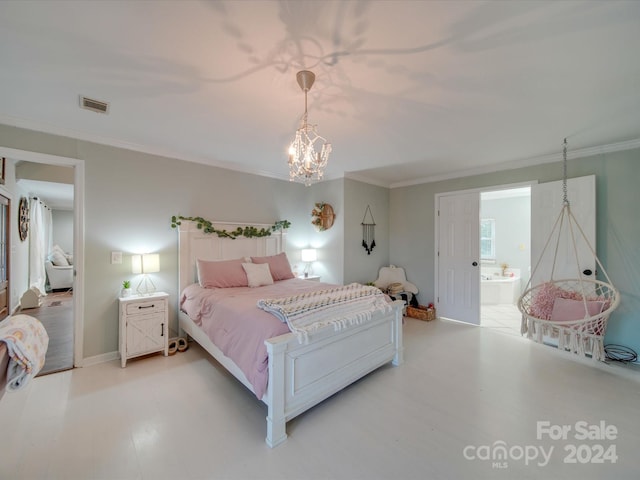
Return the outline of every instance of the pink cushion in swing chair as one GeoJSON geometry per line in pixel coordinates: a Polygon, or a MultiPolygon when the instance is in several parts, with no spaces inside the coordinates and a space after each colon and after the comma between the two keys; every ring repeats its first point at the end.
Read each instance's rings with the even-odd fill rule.
{"type": "Polygon", "coordinates": [[[595,316],[603,312],[604,302],[595,300],[586,301],[587,311],[585,311],[585,303],[581,300],[576,300],[558,297],[554,302],[550,320],[559,322],[579,320],[595,316]]]}
{"type": "Polygon", "coordinates": [[[536,292],[532,301],[529,313],[536,318],[547,320],[550,320],[552,313],[555,301],[558,298],[578,300],[580,296],[574,292],[566,291],[550,282],[547,282],[539,287],[536,292]]]}

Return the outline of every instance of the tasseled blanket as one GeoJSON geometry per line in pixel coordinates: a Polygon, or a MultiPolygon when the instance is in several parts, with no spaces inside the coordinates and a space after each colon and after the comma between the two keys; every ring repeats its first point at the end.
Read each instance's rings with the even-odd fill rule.
{"type": "Polygon", "coordinates": [[[22,314],[9,317],[0,323],[0,340],[6,343],[8,353],[10,357],[7,375],[7,391],[15,391],[26,385],[42,368],[45,362],[45,357],[48,347],[49,337],[41,322],[35,318],[27,315],[22,314]]]}
{"type": "Polygon", "coordinates": [[[340,330],[350,325],[360,324],[371,319],[373,313],[378,312],[387,313],[391,308],[384,295],[379,289],[375,287],[352,283],[352,284],[319,291],[309,292],[284,298],[272,299],[262,299],[257,302],[258,307],[278,317],[282,322],[286,322],[292,332],[296,334],[300,343],[307,343],[309,334],[331,324],[335,330],[340,330]]]}

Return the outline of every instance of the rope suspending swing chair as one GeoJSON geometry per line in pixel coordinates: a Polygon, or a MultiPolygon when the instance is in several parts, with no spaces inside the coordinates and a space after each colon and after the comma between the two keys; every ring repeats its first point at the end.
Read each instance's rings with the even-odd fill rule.
{"type": "Polygon", "coordinates": [[[567,193],[567,143],[565,138],[563,152],[563,205],[523,293],[518,301],[518,308],[522,314],[521,333],[536,342],[543,343],[546,337],[556,339],[558,349],[580,355],[587,356],[599,361],[605,361],[604,337],[609,316],[619,305],[620,297],[582,229],[573,215],[567,193]],[[556,265],[562,238],[569,246],[568,252],[575,264],[575,277],[556,279],[556,265]],[[578,252],[578,241],[592,255],[596,263],[598,276],[603,280],[588,277],[592,273],[581,264],[578,252]],[[551,260],[550,275],[533,287],[532,280],[540,278],[537,274],[543,263],[543,259],[551,260]]]}

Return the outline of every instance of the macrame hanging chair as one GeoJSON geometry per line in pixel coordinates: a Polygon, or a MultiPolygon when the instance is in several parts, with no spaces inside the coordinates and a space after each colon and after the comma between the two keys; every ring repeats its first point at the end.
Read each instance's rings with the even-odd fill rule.
{"type": "Polygon", "coordinates": [[[518,308],[522,314],[521,333],[536,342],[543,343],[546,337],[557,339],[558,350],[568,351],[578,355],[589,356],[594,360],[605,361],[605,354],[603,341],[609,316],[619,305],[620,295],[614,286],[583,231],[571,211],[570,203],[567,196],[567,143],[565,138],[563,152],[563,205],[523,293],[518,301],[518,308]],[[556,278],[556,262],[558,258],[561,239],[570,243],[569,254],[574,257],[576,274],[574,278],[556,278]],[[586,277],[590,272],[581,265],[577,246],[578,242],[585,246],[595,259],[598,275],[602,280],[586,277]],[[532,287],[532,281],[541,276],[536,276],[544,258],[548,260],[551,253],[553,254],[549,278],[532,287]],[[556,248],[552,251],[548,248],[554,244],[556,248]]]}

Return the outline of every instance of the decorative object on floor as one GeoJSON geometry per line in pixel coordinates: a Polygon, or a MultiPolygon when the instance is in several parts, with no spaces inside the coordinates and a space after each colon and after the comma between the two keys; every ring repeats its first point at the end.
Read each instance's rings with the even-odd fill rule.
{"type": "Polygon", "coordinates": [[[177,340],[177,348],[179,352],[185,352],[188,348],[188,343],[187,339],[183,337],[179,337],[177,340]]]}
{"type": "Polygon", "coordinates": [[[307,249],[303,249],[301,252],[301,260],[306,263],[303,275],[307,279],[311,273],[312,275],[312,263],[317,261],[317,250],[312,248],[307,249]]]}
{"type": "Polygon", "coordinates": [[[363,238],[362,245],[366,251],[369,256],[371,252],[376,245],[374,235],[375,237],[375,222],[369,205],[367,205],[363,219],[361,224],[363,231],[363,238]],[[367,214],[369,214],[370,220],[367,219],[367,214]]]}
{"type": "Polygon", "coordinates": [[[155,285],[152,281],[148,274],[151,273],[156,273],[160,271],[159,254],[145,254],[141,255],[132,255],[132,273],[137,274],[141,274],[143,275],[137,287],[136,291],[141,295],[147,295],[156,291],[155,285]]]}
{"type": "Polygon", "coordinates": [[[333,209],[331,205],[323,202],[317,202],[315,206],[311,213],[313,219],[311,223],[313,224],[317,231],[324,231],[329,229],[334,225],[335,214],[333,209]]]}
{"type": "Polygon", "coordinates": [[[414,294],[410,292],[402,291],[396,294],[392,294],[388,293],[389,298],[394,301],[398,300],[404,303],[403,311],[403,315],[406,315],[406,309],[408,306],[417,307],[419,306],[418,302],[414,294]]]}
{"type": "Polygon", "coordinates": [[[309,186],[314,180],[321,181],[328,162],[329,155],[332,150],[331,144],[323,137],[317,134],[317,125],[308,124],[307,94],[313,85],[315,80],[315,74],[309,71],[304,70],[297,73],[297,81],[305,96],[305,109],[301,121],[301,125],[296,132],[295,137],[289,148],[289,153],[288,162],[290,173],[290,181],[297,181],[309,186]],[[314,144],[318,141],[324,142],[319,152],[316,152],[314,144]]]}
{"type": "Polygon", "coordinates": [[[180,225],[182,220],[195,222],[198,229],[200,229],[205,233],[215,233],[218,237],[234,239],[241,236],[248,238],[265,237],[278,230],[284,230],[290,227],[291,223],[286,220],[281,220],[276,222],[269,228],[257,228],[253,226],[238,226],[234,231],[228,231],[225,229],[220,230],[215,228],[212,222],[201,217],[172,216],[171,223],[171,227],[176,228],[180,225]]]}
{"type": "Polygon", "coordinates": [[[29,205],[27,197],[22,197],[19,202],[18,215],[18,226],[19,236],[21,241],[25,241],[28,235],[29,225],[29,205]]]}
{"type": "Polygon", "coordinates": [[[436,312],[435,308],[431,302],[428,306],[421,305],[417,306],[407,306],[406,311],[406,315],[409,317],[425,321],[433,321],[436,317],[436,312]]]}
{"type": "Polygon", "coordinates": [[[378,279],[372,284],[384,292],[388,291],[390,285],[397,283],[402,285],[402,290],[408,292],[415,294],[418,294],[418,289],[415,285],[408,281],[407,282],[405,271],[402,267],[398,267],[394,265],[390,265],[389,267],[384,267],[380,268],[378,279]]]}
{"type": "Polygon", "coordinates": [[[592,359],[602,361],[606,359],[603,343],[608,317],[617,307],[620,301],[620,296],[594,251],[582,229],[572,214],[567,194],[567,143],[565,137],[563,152],[563,206],[531,275],[524,292],[518,301],[518,307],[522,314],[521,333],[541,344],[546,336],[557,338],[558,349],[586,356],[590,355],[592,359]],[[562,235],[569,239],[576,265],[576,278],[556,279],[554,275],[557,256],[562,235]],[[594,272],[581,268],[575,236],[579,232],[598,266],[598,275],[607,281],[585,278],[594,272]],[[555,247],[551,271],[549,279],[535,286],[531,285],[547,249],[555,238],[555,247]]]}
{"type": "Polygon", "coordinates": [[[20,302],[20,306],[22,310],[36,308],[40,307],[42,304],[41,298],[44,297],[37,287],[32,287],[24,292],[21,298],[20,302]]]}

